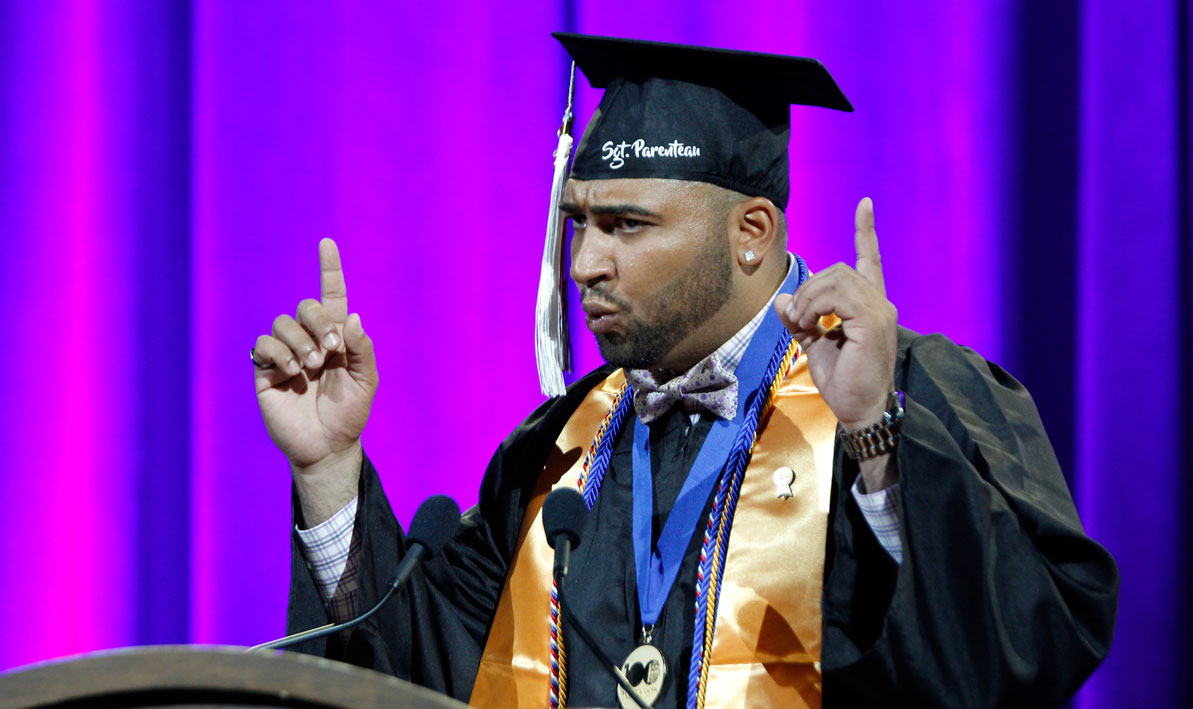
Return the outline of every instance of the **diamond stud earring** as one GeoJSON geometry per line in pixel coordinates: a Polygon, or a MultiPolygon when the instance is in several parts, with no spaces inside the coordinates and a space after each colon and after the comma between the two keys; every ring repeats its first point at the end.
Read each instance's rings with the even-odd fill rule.
{"type": "Polygon", "coordinates": [[[752,263],[756,258],[755,253],[751,250],[747,250],[749,251],[744,252],[743,256],[744,260],[748,263],[752,263]]]}

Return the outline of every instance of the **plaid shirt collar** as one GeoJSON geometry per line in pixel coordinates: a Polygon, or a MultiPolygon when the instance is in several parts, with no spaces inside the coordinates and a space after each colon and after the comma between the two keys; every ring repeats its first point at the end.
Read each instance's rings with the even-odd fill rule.
{"type": "MultiPolygon", "coordinates": [[[[755,316],[734,335],[708,356],[719,358],[721,365],[730,371],[735,371],[741,360],[751,340],[767,313],[773,306],[773,302],[779,291],[778,287],[767,302],[755,316]]],[[[789,275],[795,259],[788,253],[787,258],[788,264],[784,279],[789,275]]]]}

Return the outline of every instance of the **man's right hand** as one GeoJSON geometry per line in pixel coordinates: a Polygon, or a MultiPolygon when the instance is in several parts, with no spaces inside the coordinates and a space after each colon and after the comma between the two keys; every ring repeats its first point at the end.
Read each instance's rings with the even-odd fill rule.
{"type": "Polygon", "coordinates": [[[271,334],[259,336],[253,349],[256,391],[263,418],[271,438],[291,463],[307,526],[313,526],[328,518],[355,496],[362,455],[359,437],[366,423],[378,380],[372,341],[364,332],[358,314],[348,315],[345,284],[337,245],[330,238],[320,241],[321,298],[301,301],[294,318],[282,314],[274,320],[271,334]]]}

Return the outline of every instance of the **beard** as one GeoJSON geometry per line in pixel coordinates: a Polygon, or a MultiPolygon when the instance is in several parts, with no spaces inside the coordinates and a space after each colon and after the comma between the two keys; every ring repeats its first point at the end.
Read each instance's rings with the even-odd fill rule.
{"type": "Polygon", "coordinates": [[[580,287],[582,298],[592,294],[617,307],[627,314],[629,322],[626,332],[595,335],[603,360],[612,366],[628,369],[641,369],[655,366],[695,329],[714,315],[729,299],[732,293],[732,272],[728,242],[723,239],[711,239],[708,248],[701,249],[691,263],[669,282],[639,304],[639,311],[650,315],[649,321],[638,315],[631,304],[604,291],[599,285],[591,288],[580,287]]]}

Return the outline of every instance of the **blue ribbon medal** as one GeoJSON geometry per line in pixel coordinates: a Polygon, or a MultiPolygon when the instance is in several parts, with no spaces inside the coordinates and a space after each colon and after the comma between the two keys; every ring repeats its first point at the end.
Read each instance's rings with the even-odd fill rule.
{"type": "MultiPolygon", "coordinates": [[[[649,428],[635,416],[632,461],[633,484],[633,540],[643,645],[652,646],[651,630],[658,620],[676,578],[700,516],[726,463],[741,448],[747,453],[754,440],[753,430],[749,436],[741,435],[746,413],[758,396],[768,396],[769,381],[763,381],[769,363],[785,329],[773,307],[760,324],[735,372],[740,387],[736,414],[732,420],[715,420],[678,495],[656,543],[652,547],[653,479],[649,445],[649,428]]],[[[780,288],[780,292],[793,292],[807,277],[807,267],[798,259],[780,288]]],[[[631,669],[631,662],[627,660],[626,669],[631,669]]],[[[640,646],[631,657],[643,650],[640,646]]]]}

